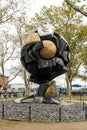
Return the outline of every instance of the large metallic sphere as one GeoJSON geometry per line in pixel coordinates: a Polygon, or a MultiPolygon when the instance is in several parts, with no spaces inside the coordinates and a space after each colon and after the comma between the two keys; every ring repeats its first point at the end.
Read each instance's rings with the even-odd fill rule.
{"type": "Polygon", "coordinates": [[[40,56],[45,59],[49,59],[54,57],[56,54],[57,50],[56,46],[52,41],[48,40],[44,40],[42,41],[43,43],[43,47],[40,51],[40,56]]]}

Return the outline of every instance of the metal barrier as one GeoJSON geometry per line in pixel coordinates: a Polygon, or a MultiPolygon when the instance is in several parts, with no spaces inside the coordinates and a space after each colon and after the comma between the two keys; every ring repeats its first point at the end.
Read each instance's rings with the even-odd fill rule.
{"type": "Polygon", "coordinates": [[[6,98],[9,97],[7,98],[14,97],[25,96],[25,92],[0,92],[0,98],[6,98]]]}

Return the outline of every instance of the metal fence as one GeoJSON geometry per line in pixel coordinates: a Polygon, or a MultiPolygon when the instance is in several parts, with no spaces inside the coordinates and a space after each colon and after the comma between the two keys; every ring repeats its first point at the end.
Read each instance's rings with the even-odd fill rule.
{"type": "Polygon", "coordinates": [[[3,91],[5,92],[0,92],[0,98],[5,98],[16,97],[25,96],[25,91],[21,92],[9,92],[3,91]]]}

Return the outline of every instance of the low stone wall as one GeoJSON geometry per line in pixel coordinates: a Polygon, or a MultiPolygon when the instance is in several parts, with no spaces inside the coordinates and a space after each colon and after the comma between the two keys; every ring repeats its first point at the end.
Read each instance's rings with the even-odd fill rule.
{"type": "Polygon", "coordinates": [[[29,104],[27,103],[23,103],[19,104],[14,102],[15,101],[0,101],[0,118],[8,119],[13,120],[23,120],[40,121],[46,121],[44,122],[53,121],[72,121],[85,120],[85,111],[83,109],[83,104],[79,102],[77,103],[68,103],[68,105],[64,104],[64,105],[62,104],[58,105],[52,104],[45,104],[33,103],[29,104]],[[62,111],[59,111],[60,110],[62,111]]]}

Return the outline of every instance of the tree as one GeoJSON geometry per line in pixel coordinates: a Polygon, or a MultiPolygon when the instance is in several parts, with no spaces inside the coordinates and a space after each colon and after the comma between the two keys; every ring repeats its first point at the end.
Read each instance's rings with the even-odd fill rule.
{"type": "MultiPolygon", "coordinates": [[[[71,95],[71,91],[72,81],[75,77],[78,77],[79,73],[79,69],[82,64],[83,64],[84,60],[81,59],[82,54],[83,56],[83,50],[82,52],[83,46],[84,44],[82,43],[86,42],[87,38],[86,34],[86,30],[87,26],[83,25],[81,20],[82,20],[81,16],[77,15],[76,17],[76,13],[68,6],[67,7],[63,6],[63,11],[59,11],[62,12],[61,16],[65,18],[61,19],[61,23],[64,23],[64,24],[61,24],[60,26],[61,28],[61,25],[63,26],[61,32],[62,30],[62,34],[64,37],[68,42],[70,46],[70,50],[71,56],[70,63],[68,65],[68,73],[66,73],[67,91],[68,89],[67,94],[70,95],[71,95]],[[65,25],[65,28],[64,26],[65,25]]],[[[66,3],[62,4],[65,5],[65,4],[66,3]]]]}
{"type": "MultiPolygon", "coordinates": [[[[81,58],[83,62],[82,65],[82,67],[84,67],[83,73],[78,75],[84,82],[85,80],[85,84],[86,86],[87,76],[87,42],[85,42],[83,47],[82,50],[83,54],[82,52],[81,58]]],[[[85,27],[86,31],[85,32],[87,33],[87,26],[86,29],[85,27]]]]}
{"type": "Polygon", "coordinates": [[[4,3],[3,0],[0,0],[0,24],[6,23],[7,22],[13,18],[14,18],[18,15],[16,14],[20,15],[20,12],[25,12],[28,8],[29,10],[30,5],[31,5],[30,1],[25,2],[27,1],[23,0],[20,0],[22,1],[16,0],[17,1],[13,0],[4,0],[4,3]]]}
{"type": "Polygon", "coordinates": [[[87,5],[85,4],[81,4],[81,6],[78,6],[76,5],[78,2],[81,3],[84,1],[85,1],[86,4],[86,0],[72,0],[73,1],[69,0],[65,0],[65,2],[69,5],[76,11],[87,17],[87,5]]]}
{"type": "Polygon", "coordinates": [[[1,13],[0,18],[0,24],[7,22],[8,20],[12,18],[15,13],[19,11],[20,10],[15,7],[17,7],[17,3],[14,1],[9,0],[5,1],[4,0],[4,4],[2,0],[0,0],[0,15],[1,13]]]}
{"type": "MultiPolygon", "coordinates": [[[[8,63],[12,61],[13,62],[17,57],[16,53],[15,52],[16,48],[15,44],[12,44],[11,41],[13,38],[14,37],[10,35],[6,32],[8,31],[3,31],[1,36],[0,45],[0,50],[1,48],[0,55],[0,66],[1,72],[3,76],[4,77],[7,75],[5,74],[9,72],[9,69],[10,69],[10,73],[9,74],[10,76],[11,70],[11,68],[10,68],[9,67],[9,64],[8,63]],[[11,48],[9,48],[9,43],[10,45],[11,48]]],[[[5,81],[5,78],[4,79],[3,77],[4,87],[12,80],[16,77],[19,72],[19,70],[17,71],[12,74],[14,76],[12,78],[8,80],[8,82],[5,81]]],[[[14,68],[13,66],[12,71],[14,68]]]]}
{"type": "MultiPolygon", "coordinates": [[[[13,21],[16,31],[17,32],[16,37],[17,45],[18,45],[20,49],[19,50],[18,55],[21,55],[21,50],[23,46],[24,39],[26,39],[27,35],[28,37],[29,31],[26,31],[26,25],[27,27],[26,18],[26,14],[24,13],[22,13],[22,18],[21,16],[19,17],[14,18],[13,21]]],[[[28,96],[29,96],[30,93],[29,80],[30,75],[25,69],[22,65],[23,64],[19,63],[21,64],[19,68],[21,68],[22,72],[21,70],[20,76],[23,78],[25,86],[25,95],[28,96]]],[[[19,60],[20,62],[20,59],[19,60]]]]}
{"type": "MultiPolygon", "coordinates": [[[[2,36],[3,40],[0,40],[0,46],[2,49],[2,51],[0,53],[0,67],[2,71],[2,74],[5,75],[6,73],[10,73],[8,74],[10,78],[7,84],[15,78],[17,77],[21,72],[23,76],[24,75],[26,85],[27,83],[30,84],[27,81],[26,71],[23,71],[23,67],[22,66],[20,62],[20,52],[22,45],[22,43],[26,33],[25,34],[24,27],[25,23],[23,23],[24,17],[23,18],[25,10],[29,10],[31,4],[30,1],[20,0],[22,1],[16,0],[4,0],[4,2],[3,4],[3,0],[0,0],[0,26],[1,32],[0,32],[2,36]],[[7,63],[10,62],[10,71],[5,69],[8,69],[5,67],[9,64],[7,63]],[[25,73],[23,75],[22,71],[23,72],[25,73]]],[[[28,91],[27,92],[28,94],[28,91]]]]}

